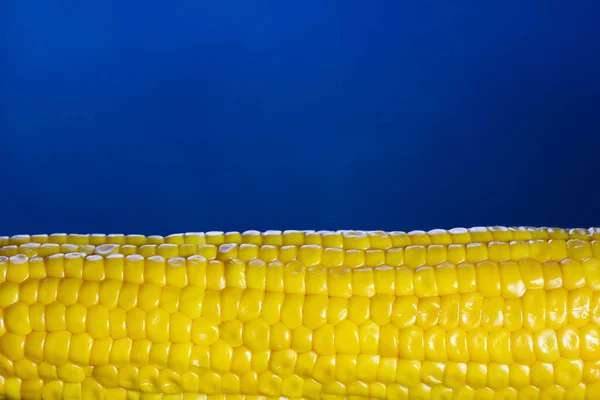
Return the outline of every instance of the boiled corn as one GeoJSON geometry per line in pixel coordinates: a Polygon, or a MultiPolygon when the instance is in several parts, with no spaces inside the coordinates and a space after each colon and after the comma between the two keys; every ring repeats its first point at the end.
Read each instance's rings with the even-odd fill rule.
{"type": "Polygon", "coordinates": [[[202,399],[206,398],[383,399],[494,399],[501,398],[600,399],[600,229],[581,229],[488,227],[482,228],[403,232],[322,231],[212,232],[154,236],[132,235],[17,235],[0,239],[0,399],[202,399]]]}

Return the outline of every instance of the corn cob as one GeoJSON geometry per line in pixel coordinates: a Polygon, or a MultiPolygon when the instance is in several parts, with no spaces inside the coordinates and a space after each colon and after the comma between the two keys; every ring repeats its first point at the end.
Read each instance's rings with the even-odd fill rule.
{"type": "Polygon", "coordinates": [[[134,235],[19,235],[0,238],[0,399],[254,399],[263,398],[318,399],[596,399],[600,398],[600,233],[599,229],[515,228],[491,227],[483,228],[403,232],[318,231],[214,232],[170,235],[166,237],[134,235]]]}

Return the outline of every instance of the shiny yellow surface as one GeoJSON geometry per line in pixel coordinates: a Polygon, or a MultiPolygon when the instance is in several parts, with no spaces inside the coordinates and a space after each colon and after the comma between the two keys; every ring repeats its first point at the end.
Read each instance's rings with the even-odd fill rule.
{"type": "Polygon", "coordinates": [[[600,229],[583,229],[481,227],[464,229],[403,232],[323,231],[212,232],[153,236],[131,235],[19,235],[0,238],[0,398],[29,399],[333,399],[600,399],[600,229]]]}

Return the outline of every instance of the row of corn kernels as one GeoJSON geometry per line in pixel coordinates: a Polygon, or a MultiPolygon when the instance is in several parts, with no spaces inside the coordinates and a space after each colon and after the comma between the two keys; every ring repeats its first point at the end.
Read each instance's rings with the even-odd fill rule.
{"type": "Polygon", "coordinates": [[[46,243],[88,245],[112,244],[141,246],[147,244],[209,244],[218,245],[227,243],[267,245],[277,246],[315,244],[327,247],[366,249],[384,249],[394,247],[405,247],[410,245],[451,244],[465,244],[475,242],[505,241],[520,240],[578,239],[587,241],[600,238],[600,228],[576,228],[568,230],[559,228],[501,227],[492,227],[456,228],[448,230],[436,229],[427,232],[419,230],[409,232],[359,231],[344,230],[334,231],[299,231],[293,230],[281,231],[273,230],[262,232],[258,231],[232,232],[213,231],[209,232],[193,232],[163,236],[153,235],[147,236],[136,234],[66,234],[62,233],[54,234],[0,236],[0,246],[9,245],[18,245],[33,242],[42,244],[46,243]]]}
{"type": "Polygon", "coordinates": [[[270,245],[238,244],[209,245],[177,244],[145,245],[140,246],[109,244],[100,245],[50,244],[29,243],[21,245],[11,245],[0,247],[0,257],[12,257],[20,254],[29,257],[47,257],[59,254],[81,253],[82,256],[93,255],[104,257],[116,254],[125,256],[138,255],[146,258],[157,256],[167,259],[177,257],[188,257],[192,255],[200,255],[209,260],[218,260],[225,261],[237,258],[243,261],[258,259],[268,263],[276,260],[286,263],[296,260],[307,266],[320,264],[329,267],[343,265],[353,269],[364,265],[374,267],[385,264],[393,266],[404,265],[414,268],[424,265],[437,265],[446,261],[455,264],[464,262],[475,263],[484,260],[499,262],[508,260],[519,261],[530,258],[541,262],[550,261],[561,261],[569,258],[580,261],[591,257],[600,258],[600,239],[591,242],[574,239],[568,241],[553,239],[548,241],[540,240],[504,242],[472,243],[465,245],[412,245],[404,248],[374,249],[369,250],[328,248],[316,245],[288,246],[277,247],[270,245]]]}

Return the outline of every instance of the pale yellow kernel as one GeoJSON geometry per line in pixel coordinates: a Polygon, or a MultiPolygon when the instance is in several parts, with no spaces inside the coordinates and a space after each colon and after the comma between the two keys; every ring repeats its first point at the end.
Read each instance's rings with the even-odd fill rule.
{"type": "Polygon", "coordinates": [[[9,257],[15,256],[15,255],[19,254],[19,250],[18,246],[14,245],[5,245],[7,246],[3,246],[0,250],[0,256],[9,257]]]}
{"type": "Polygon", "coordinates": [[[107,235],[107,243],[112,244],[124,245],[125,243],[125,235],[121,234],[111,234],[107,235]]]}
{"type": "Polygon", "coordinates": [[[323,246],[326,248],[343,248],[343,237],[341,233],[339,232],[323,232],[322,235],[323,246]]]}
{"type": "Polygon", "coordinates": [[[466,246],[466,262],[475,264],[479,262],[488,258],[488,250],[487,243],[481,243],[477,242],[475,243],[471,243],[466,246]]]}
{"type": "Polygon", "coordinates": [[[28,243],[19,246],[18,253],[27,256],[28,258],[32,258],[38,255],[39,250],[42,246],[38,243],[28,243]]]}
{"type": "Polygon", "coordinates": [[[384,250],[392,247],[393,245],[392,239],[388,232],[380,231],[368,231],[367,234],[370,244],[370,248],[375,249],[379,249],[384,250]]]}
{"type": "Polygon", "coordinates": [[[9,257],[6,273],[6,282],[13,283],[21,283],[25,281],[29,276],[29,261],[28,257],[22,254],[9,257]]]}
{"type": "Polygon", "coordinates": [[[46,258],[47,257],[58,254],[60,251],[60,246],[57,244],[49,243],[45,243],[41,245],[41,246],[38,250],[38,256],[46,258]]]}
{"type": "Polygon", "coordinates": [[[154,244],[159,245],[164,243],[164,239],[162,236],[156,235],[152,235],[147,237],[147,243],[150,244],[154,244]]]}
{"type": "Polygon", "coordinates": [[[452,244],[452,241],[451,236],[449,232],[443,229],[433,229],[428,232],[428,235],[431,241],[432,246],[433,245],[444,245],[444,246],[452,244]]]}
{"type": "Polygon", "coordinates": [[[471,235],[469,231],[467,229],[463,228],[454,228],[447,231],[450,233],[451,237],[452,243],[459,244],[466,244],[470,242],[471,240],[471,235]]]}
{"type": "Polygon", "coordinates": [[[365,250],[370,247],[370,242],[366,232],[362,231],[339,231],[342,235],[343,241],[343,247],[346,249],[356,249],[365,250]]]}
{"type": "Polygon", "coordinates": [[[488,228],[493,237],[494,241],[508,242],[514,239],[513,235],[513,231],[506,227],[500,226],[493,226],[488,228]]]}
{"type": "Polygon", "coordinates": [[[125,256],[136,255],[137,253],[137,247],[132,245],[124,245],[120,248],[119,252],[125,256]]]}
{"type": "Polygon", "coordinates": [[[138,253],[142,256],[147,259],[150,257],[155,256],[156,254],[157,245],[146,244],[148,245],[143,245],[138,248],[138,253]]]}
{"type": "Polygon", "coordinates": [[[507,229],[512,233],[512,238],[515,240],[529,240],[533,238],[533,236],[531,232],[528,228],[521,226],[517,227],[511,227],[507,229]]]}
{"type": "Polygon", "coordinates": [[[171,244],[166,243],[158,245],[156,252],[157,255],[162,257],[166,260],[167,260],[174,257],[178,257],[179,255],[179,246],[175,244],[171,244]]]}
{"type": "Polygon", "coordinates": [[[119,254],[113,254],[115,255],[110,255],[105,258],[105,266],[106,278],[115,280],[116,281],[123,281],[124,271],[125,259],[123,255],[119,254]]]}
{"type": "Polygon", "coordinates": [[[264,245],[278,246],[282,246],[283,244],[283,236],[281,231],[277,230],[269,230],[262,233],[262,241],[264,245]]]}

